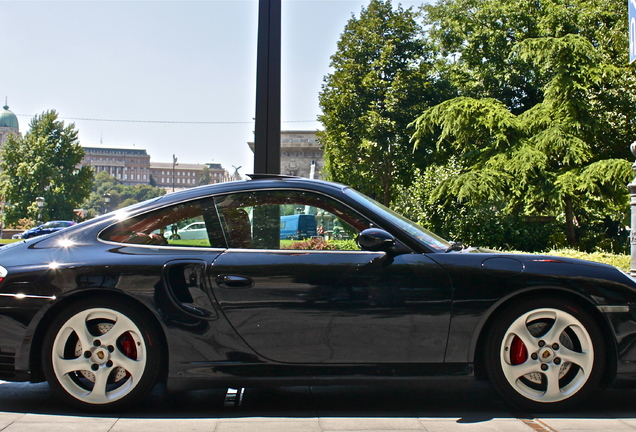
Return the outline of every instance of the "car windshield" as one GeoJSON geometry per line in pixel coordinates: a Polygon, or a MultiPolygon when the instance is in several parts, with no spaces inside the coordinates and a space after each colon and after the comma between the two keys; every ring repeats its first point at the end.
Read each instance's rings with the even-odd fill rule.
{"type": "Polygon", "coordinates": [[[430,249],[434,251],[445,251],[450,247],[450,243],[442,238],[413,222],[376,201],[353,189],[347,188],[344,192],[357,202],[371,210],[375,213],[379,213],[382,217],[410,235],[415,237],[423,243],[430,249]]]}

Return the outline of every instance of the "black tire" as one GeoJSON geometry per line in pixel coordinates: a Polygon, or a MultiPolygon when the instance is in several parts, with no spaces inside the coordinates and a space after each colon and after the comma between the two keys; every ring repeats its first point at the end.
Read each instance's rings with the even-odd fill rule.
{"type": "Polygon", "coordinates": [[[65,402],[80,409],[100,412],[127,409],[144,397],[156,384],[160,370],[160,342],[154,325],[141,310],[131,304],[107,297],[97,297],[80,300],[71,304],[54,319],[43,340],[42,361],[45,376],[55,394],[65,402]]]}
{"type": "Polygon", "coordinates": [[[495,389],[512,405],[530,412],[552,412],[567,409],[589,397],[598,388],[605,366],[605,346],[601,332],[593,318],[578,304],[561,298],[534,298],[522,301],[502,311],[492,326],[486,342],[484,360],[487,373],[495,389]]]}

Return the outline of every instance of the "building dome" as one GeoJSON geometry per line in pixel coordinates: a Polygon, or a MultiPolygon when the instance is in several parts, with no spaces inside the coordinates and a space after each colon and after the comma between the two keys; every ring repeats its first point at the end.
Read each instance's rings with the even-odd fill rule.
{"type": "Polygon", "coordinates": [[[9,110],[6,104],[0,112],[0,127],[6,127],[10,128],[19,129],[19,125],[18,120],[15,114],[9,110]]]}

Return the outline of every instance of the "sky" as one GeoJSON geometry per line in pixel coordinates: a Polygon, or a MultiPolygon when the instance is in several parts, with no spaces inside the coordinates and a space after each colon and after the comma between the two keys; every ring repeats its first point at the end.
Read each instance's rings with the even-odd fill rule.
{"type": "MultiPolygon", "coordinates": [[[[255,105],[258,0],[144,1],[58,1],[0,0],[0,97],[18,117],[21,134],[25,133],[33,116],[54,108],[66,124],[75,123],[81,145],[146,149],[153,162],[172,162],[172,154],[182,163],[220,163],[231,173],[238,166],[241,174],[254,172],[253,154],[246,143],[253,140],[255,105]]],[[[353,13],[357,18],[368,1],[344,0],[282,0],[282,83],[281,110],[282,130],[320,130],[318,97],[324,77],[330,72],[330,56],[336,52],[338,40],[353,13]]],[[[413,1],[404,0],[393,4],[416,8],[427,0],[413,1]]]]}

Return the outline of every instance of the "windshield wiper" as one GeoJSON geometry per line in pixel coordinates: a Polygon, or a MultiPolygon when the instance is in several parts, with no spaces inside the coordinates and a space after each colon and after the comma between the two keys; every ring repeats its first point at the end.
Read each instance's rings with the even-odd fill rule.
{"type": "Polygon", "coordinates": [[[445,250],[445,254],[446,253],[453,251],[460,251],[466,248],[467,247],[460,242],[455,242],[451,241],[449,247],[445,250]]]}

